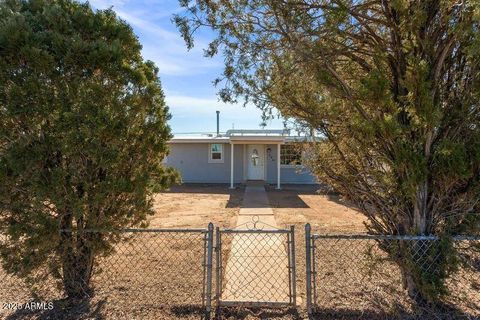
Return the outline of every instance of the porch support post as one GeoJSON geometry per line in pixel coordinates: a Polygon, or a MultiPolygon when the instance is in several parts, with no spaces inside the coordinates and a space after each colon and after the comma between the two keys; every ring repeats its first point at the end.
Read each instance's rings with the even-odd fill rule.
{"type": "Polygon", "coordinates": [[[277,144],[277,185],[276,189],[281,189],[280,183],[281,179],[280,175],[281,169],[281,163],[280,165],[281,159],[281,152],[280,147],[281,149],[281,144],[277,144]]]}
{"type": "Polygon", "coordinates": [[[234,144],[232,143],[230,144],[231,148],[231,164],[230,181],[230,189],[234,189],[234,144]]]}

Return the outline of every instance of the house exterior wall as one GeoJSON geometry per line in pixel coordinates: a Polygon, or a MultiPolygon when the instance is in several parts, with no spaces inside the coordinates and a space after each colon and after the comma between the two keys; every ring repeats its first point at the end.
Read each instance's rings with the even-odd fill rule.
{"type": "MultiPolygon", "coordinates": [[[[209,163],[209,143],[172,143],[170,146],[170,153],[167,158],[166,165],[177,169],[181,173],[182,181],[188,183],[230,183],[231,145],[227,143],[223,143],[223,155],[224,159],[223,163],[209,163]]],[[[243,145],[235,145],[234,154],[234,183],[240,183],[243,181],[243,145]]]]}
{"type": "MultiPolygon", "coordinates": [[[[223,155],[224,159],[223,163],[209,163],[209,143],[170,143],[170,153],[167,158],[166,165],[177,169],[181,174],[183,182],[190,183],[230,183],[230,165],[231,145],[228,143],[223,143],[223,155]]],[[[313,184],[317,182],[315,178],[305,167],[281,166],[281,184],[313,184]]],[[[248,162],[244,155],[244,145],[236,143],[234,151],[234,183],[241,183],[245,181],[248,162]]],[[[265,145],[266,149],[270,148],[271,152],[265,152],[265,156],[266,172],[265,181],[270,184],[277,184],[277,145],[265,145]]]]}
{"type": "MultiPolygon", "coordinates": [[[[281,184],[313,184],[317,183],[316,179],[309,170],[302,166],[281,166],[280,171],[281,184]]],[[[270,184],[276,184],[277,180],[277,145],[269,145],[266,147],[271,149],[270,153],[266,155],[267,168],[267,173],[266,182],[270,184]]]]}

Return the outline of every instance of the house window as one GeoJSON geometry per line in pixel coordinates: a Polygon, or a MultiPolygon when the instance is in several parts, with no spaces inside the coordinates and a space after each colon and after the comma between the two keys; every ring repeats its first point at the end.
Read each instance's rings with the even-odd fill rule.
{"type": "Polygon", "coordinates": [[[291,144],[284,144],[286,145],[281,145],[280,156],[281,154],[281,165],[300,165],[303,163],[301,162],[302,154],[300,149],[299,146],[298,146],[291,144]]]}
{"type": "Polygon", "coordinates": [[[209,162],[212,163],[222,163],[224,162],[223,155],[223,145],[221,144],[210,144],[209,147],[209,162]]]}
{"type": "Polygon", "coordinates": [[[259,157],[257,149],[253,149],[251,157],[252,164],[253,166],[257,166],[259,161],[259,157]]]}

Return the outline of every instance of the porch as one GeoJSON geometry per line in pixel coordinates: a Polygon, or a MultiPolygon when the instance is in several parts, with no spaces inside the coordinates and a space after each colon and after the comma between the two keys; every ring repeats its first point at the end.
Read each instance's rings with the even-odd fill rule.
{"type": "Polygon", "coordinates": [[[238,135],[240,136],[230,135],[230,188],[234,189],[235,159],[235,145],[242,145],[243,161],[243,181],[251,181],[249,180],[263,181],[267,180],[268,171],[273,166],[276,171],[276,188],[281,189],[281,145],[285,143],[285,138],[282,136],[252,136],[238,135]]]}

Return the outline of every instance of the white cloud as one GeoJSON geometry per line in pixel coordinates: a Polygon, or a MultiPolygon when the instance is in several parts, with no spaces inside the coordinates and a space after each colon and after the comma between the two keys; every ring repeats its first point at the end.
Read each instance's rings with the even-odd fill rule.
{"type": "MultiPolygon", "coordinates": [[[[160,45],[149,44],[145,44],[142,51],[143,56],[147,59],[154,61],[160,70],[160,74],[181,76],[210,73],[214,69],[218,71],[224,65],[218,60],[205,58],[200,54],[194,51],[188,52],[185,47],[176,48],[172,43],[166,43],[165,46],[160,47],[160,45]]],[[[213,80],[213,75],[211,80],[213,80]]]]}
{"type": "Polygon", "coordinates": [[[118,15],[120,17],[125,20],[130,24],[149,33],[162,39],[163,40],[170,40],[177,41],[179,37],[179,34],[175,32],[172,32],[160,27],[157,25],[137,16],[125,12],[121,10],[118,10],[114,8],[114,10],[118,15]]]}
{"type": "Polygon", "coordinates": [[[159,24],[159,20],[170,25],[170,19],[174,13],[178,12],[180,8],[176,7],[168,9],[164,9],[161,3],[154,1],[154,3],[144,4],[138,3],[138,8],[134,10],[128,10],[127,5],[133,3],[132,1],[118,0],[95,0],[90,2],[94,8],[103,9],[112,7],[118,16],[134,27],[137,32],[141,32],[143,36],[142,42],[143,48],[142,53],[145,58],[154,61],[160,70],[160,75],[183,75],[202,74],[214,69],[220,68],[223,64],[220,60],[208,59],[203,56],[203,50],[207,45],[208,41],[197,37],[195,41],[196,46],[192,50],[188,51],[184,42],[180,34],[172,24],[171,26],[174,31],[169,30],[159,24]]]}
{"type": "MultiPolygon", "coordinates": [[[[203,57],[203,49],[207,46],[208,40],[197,35],[195,39],[195,47],[189,52],[177,29],[169,22],[172,15],[181,11],[177,0],[94,0],[89,1],[95,9],[104,9],[112,7],[119,17],[123,19],[133,27],[143,46],[142,53],[145,58],[154,61],[159,68],[161,79],[168,78],[169,88],[164,87],[166,92],[166,100],[172,114],[171,126],[174,132],[197,132],[214,131],[216,126],[216,110],[221,111],[221,130],[225,131],[232,128],[233,123],[237,129],[258,129],[261,122],[261,111],[251,104],[245,107],[240,104],[226,104],[218,100],[214,93],[214,88],[208,86],[205,82],[210,82],[220,73],[224,63],[221,57],[210,59],[203,57]],[[191,92],[201,92],[201,96],[193,96],[191,92]]],[[[268,128],[282,128],[282,120],[273,120],[268,123],[268,128]]]]}
{"type": "MultiPolygon", "coordinates": [[[[220,101],[216,97],[206,98],[202,98],[180,95],[170,95],[166,94],[166,101],[170,108],[172,115],[172,128],[177,132],[206,131],[204,132],[214,131],[215,128],[216,110],[220,111],[221,125],[221,131],[225,131],[234,127],[238,129],[258,129],[262,120],[261,116],[262,112],[252,104],[248,104],[245,108],[242,104],[227,104],[220,101]],[[186,119],[193,119],[195,120],[184,123],[182,122],[186,119]]],[[[267,121],[267,128],[283,128],[282,121],[278,119],[267,121]]]]}

